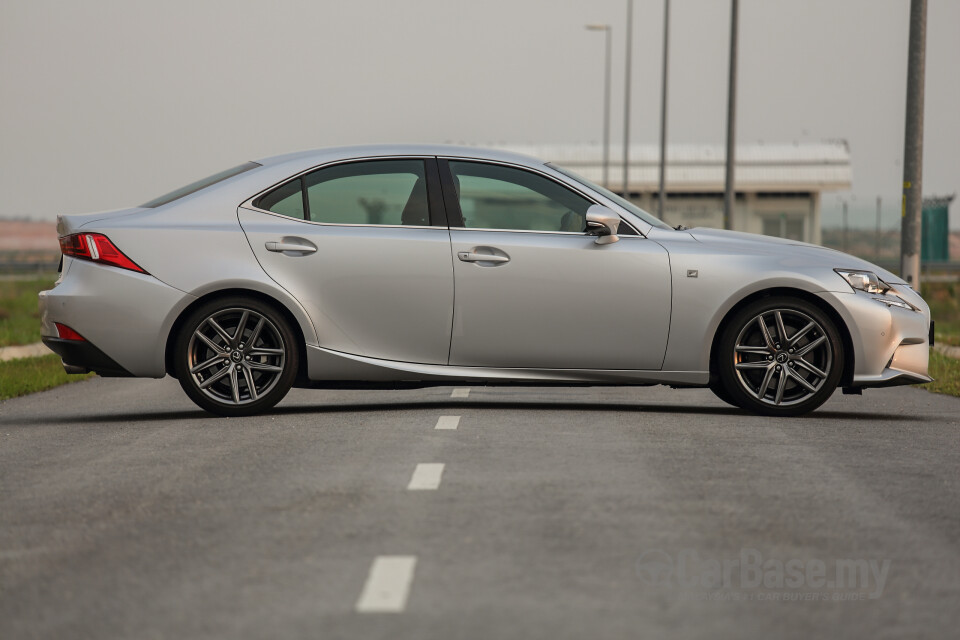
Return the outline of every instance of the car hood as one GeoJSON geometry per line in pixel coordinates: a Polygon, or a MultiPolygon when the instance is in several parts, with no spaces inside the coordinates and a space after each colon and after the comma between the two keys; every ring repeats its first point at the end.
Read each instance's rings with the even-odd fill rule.
{"type": "Polygon", "coordinates": [[[907,285],[900,277],[874,264],[860,258],[832,249],[798,241],[755,234],[708,228],[694,228],[685,230],[697,241],[704,244],[722,244],[743,252],[758,252],[784,254],[800,257],[812,264],[819,264],[832,268],[872,271],[889,284],[907,285]]]}

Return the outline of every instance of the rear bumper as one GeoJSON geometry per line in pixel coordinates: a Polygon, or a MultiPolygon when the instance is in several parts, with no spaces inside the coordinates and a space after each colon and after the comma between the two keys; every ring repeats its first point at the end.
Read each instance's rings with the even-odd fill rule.
{"type": "Polygon", "coordinates": [[[166,341],[173,323],[183,309],[195,298],[164,283],[149,275],[66,257],[63,275],[54,288],[39,294],[39,308],[41,319],[41,335],[45,343],[64,358],[65,364],[88,368],[104,375],[127,375],[159,378],[166,375],[165,360],[166,341]],[[87,342],[63,345],[55,326],[58,322],[71,328],[85,338],[87,342]]]}
{"type": "Polygon", "coordinates": [[[132,377],[132,374],[95,346],[87,341],[66,340],[50,337],[43,337],[42,340],[45,345],[61,357],[64,367],[68,373],[86,373],[92,371],[103,377],[132,377]]]}

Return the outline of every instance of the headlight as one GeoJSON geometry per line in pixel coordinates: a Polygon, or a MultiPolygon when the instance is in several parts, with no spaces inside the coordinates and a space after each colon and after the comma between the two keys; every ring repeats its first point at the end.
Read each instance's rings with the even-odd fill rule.
{"type": "Polygon", "coordinates": [[[884,294],[889,288],[884,282],[880,280],[876,274],[868,271],[857,271],[851,270],[835,269],[835,272],[844,278],[853,289],[873,294],[884,294]]]}

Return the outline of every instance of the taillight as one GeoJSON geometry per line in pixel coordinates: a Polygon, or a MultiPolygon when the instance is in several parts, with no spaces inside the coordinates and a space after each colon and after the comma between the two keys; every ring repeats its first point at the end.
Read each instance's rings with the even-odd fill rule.
{"type": "Polygon", "coordinates": [[[60,323],[54,323],[58,332],[59,337],[62,339],[76,341],[86,341],[83,337],[71,328],[60,323]]]}
{"type": "Polygon", "coordinates": [[[59,240],[62,253],[66,256],[110,265],[142,273],[148,273],[123,254],[104,234],[94,233],[82,233],[61,237],[59,240]]]}

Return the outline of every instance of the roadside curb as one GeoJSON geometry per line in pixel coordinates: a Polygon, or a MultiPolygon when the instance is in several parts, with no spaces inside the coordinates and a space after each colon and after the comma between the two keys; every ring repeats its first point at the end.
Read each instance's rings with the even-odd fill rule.
{"type": "Polygon", "coordinates": [[[4,347],[0,348],[0,362],[18,359],[38,357],[54,353],[41,342],[27,345],[4,347]]]}
{"type": "Polygon", "coordinates": [[[960,359],[960,347],[945,345],[934,345],[933,349],[938,352],[946,356],[958,359],[960,359]]]}

